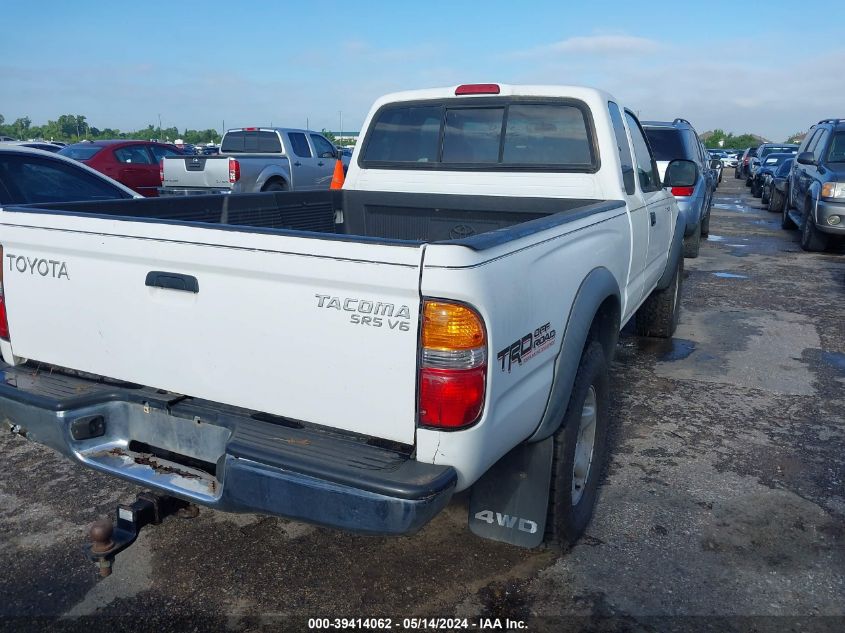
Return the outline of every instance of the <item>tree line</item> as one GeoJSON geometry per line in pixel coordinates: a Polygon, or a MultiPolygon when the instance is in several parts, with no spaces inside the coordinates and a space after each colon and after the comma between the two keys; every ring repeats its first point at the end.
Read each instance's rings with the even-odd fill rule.
{"type": "MultiPolygon", "coordinates": [[[[716,129],[704,135],[703,141],[706,147],[710,148],[731,149],[743,149],[760,145],[761,141],[760,137],[750,134],[735,135],[720,129],[716,129]]],[[[799,142],[804,133],[800,132],[789,137],[784,143],[794,143],[799,142]]]]}
{"type": "Polygon", "coordinates": [[[8,124],[4,116],[0,113],[0,135],[23,140],[34,139],[42,139],[69,143],[85,140],[126,139],[158,139],[172,142],[178,138],[187,143],[197,144],[211,142],[218,143],[221,135],[215,129],[197,130],[185,129],[181,131],[177,127],[159,128],[150,124],[144,129],[132,131],[123,131],[113,128],[99,128],[89,124],[86,116],[69,114],[61,115],[55,120],[50,120],[44,125],[33,125],[29,116],[20,117],[8,124]]]}

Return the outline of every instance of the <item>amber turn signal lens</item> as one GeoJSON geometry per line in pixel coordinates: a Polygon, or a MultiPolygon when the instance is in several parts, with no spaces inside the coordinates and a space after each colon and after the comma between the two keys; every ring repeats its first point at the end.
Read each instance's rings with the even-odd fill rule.
{"type": "Polygon", "coordinates": [[[434,301],[426,301],[424,305],[422,335],[421,343],[423,348],[443,350],[459,350],[476,348],[485,344],[485,334],[483,324],[481,319],[474,310],[460,304],[434,301]]]}

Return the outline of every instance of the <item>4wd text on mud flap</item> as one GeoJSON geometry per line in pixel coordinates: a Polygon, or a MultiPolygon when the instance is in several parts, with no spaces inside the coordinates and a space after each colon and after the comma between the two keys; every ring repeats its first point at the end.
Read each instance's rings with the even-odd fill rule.
{"type": "Polygon", "coordinates": [[[31,275],[37,273],[43,277],[50,276],[55,278],[59,278],[63,277],[69,279],[66,262],[54,260],[48,260],[41,258],[33,258],[11,254],[6,255],[9,261],[9,271],[16,270],[21,273],[25,273],[28,271],[31,275]]]}
{"type": "Polygon", "coordinates": [[[516,529],[531,534],[536,533],[538,529],[537,523],[528,519],[521,518],[504,514],[490,510],[483,510],[476,513],[474,517],[478,520],[491,524],[497,524],[501,527],[512,529],[516,529]]]}

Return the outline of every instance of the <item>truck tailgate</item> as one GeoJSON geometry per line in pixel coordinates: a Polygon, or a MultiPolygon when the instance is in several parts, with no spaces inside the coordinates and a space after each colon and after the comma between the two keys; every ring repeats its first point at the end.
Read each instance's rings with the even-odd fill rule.
{"type": "Polygon", "coordinates": [[[229,156],[210,156],[188,155],[186,156],[173,156],[164,158],[162,187],[213,188],[231,188],[229,176],[229,156]]]}
{"type": "Polygon", "coordinates": [[[279,234],[44,213],[1,212],[4,286],[13,353],[17,356],[188,395],[409,444],[414,443],[419,280],[423,247],[363,243],[279,234]]]}

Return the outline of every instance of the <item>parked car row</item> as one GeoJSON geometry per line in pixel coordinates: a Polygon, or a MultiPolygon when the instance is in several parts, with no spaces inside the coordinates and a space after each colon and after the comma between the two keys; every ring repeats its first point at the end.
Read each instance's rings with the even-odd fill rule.
{"type": "Polygon", "coordinates": [[[782,219],[782,227],[787,230],[797,229],[801,231],[801,247],[808,251],[824,251],[832,242],[841,243],[845,238],[845,119],[824,119],[812,127],[797,150],[796,155],[783,184],[783,203],[776,209],[769,198],[769,209],[773,211],[780,210],[782,219]]]}
{"type": "Polygon", "coordinates": [[[736,167],[738,160],[738,156],[739,150],[707,149],[708,152],[711,158],[718,159],[721,161],[723,167],[736,167]]]}

